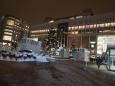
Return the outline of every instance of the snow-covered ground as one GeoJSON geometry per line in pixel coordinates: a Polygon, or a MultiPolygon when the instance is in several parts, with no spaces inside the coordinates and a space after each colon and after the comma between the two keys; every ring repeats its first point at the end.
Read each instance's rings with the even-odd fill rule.
{"type": "MultiPolygon", "coordinates": [[[[51,57],[50,58],[47,54],[46,56],[39,55],[35,58],[37,59],[31,58],[25,58],[27,59],[22,58],[18,58],[17,61],[18,62],[31,61],[46,62],[55,62],[55,58],[51,57]]],[[[15,58],[9,59],[11,58],[7,56],[5,59],[4,59],[1,55],[0,60],[9,61],[16,61],[16,59],[15,58]]]]}

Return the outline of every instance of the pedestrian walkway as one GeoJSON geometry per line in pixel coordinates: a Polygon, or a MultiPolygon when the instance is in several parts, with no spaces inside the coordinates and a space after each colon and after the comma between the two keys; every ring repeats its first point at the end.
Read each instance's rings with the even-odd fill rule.
{"type": "Polygon", "coordinates": [[[68,65],[75,66],[81,69],[82,70],[84,70],[84,71],[97,74],[104,78],[108,78],[114,80],[115,80],[115,72],[111,71],[109,71],[106,66],[107,65],[101,65],[99,71],[98,68],[95,62],[88,62],[87,66],[87,70],[85,70],[84,69],[85,67],[85,61],[81,60],[74,61],[68,60],[64,61],[64,60],[60,60],[60,63],[62,61],[62,63],[68,65]]]}

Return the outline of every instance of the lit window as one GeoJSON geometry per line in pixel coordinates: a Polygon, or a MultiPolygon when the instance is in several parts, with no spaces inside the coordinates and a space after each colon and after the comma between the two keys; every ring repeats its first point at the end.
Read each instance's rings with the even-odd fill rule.
{"type": "Polygon", "coordinates": [[[6,26],[4,27],[13,28],[12,26],[11,26],[6,26]]]}
{"type": "Polygon", "coordinates": [[[79,26],[79,29],[82,29],[82,26],[79,26]]]}
{"type": "Polygon", "coordinates": [[[111,23],[105,23],[105,27],[109,27],[111,23]]]}
{"type": "Polygon", "coordinates": [[[74,34],[74,32],[71,33],[74,34]]]}
{"type": "Polygon", "coordinates": [[[38,38],[32,38],[32,40],[37,41],[38,41],[38,38]]]}
{"type": "Polygon", "coordinates": [[[76,26],[75,29],[78,29],[78,26],[76,26]]]}
{"type": "Polygon", "coordinates": [[[5,42],[3,42],[3,45],[7,45],[7,43],[5,42]]]}
{"type": "Polygon", "coordinates": [[[86,27],[84,26],[79,26],[79,29],[84,29],[86,27]]]}
{"type": "Polygon", "coordinates": [[[67,28],[70,30],[71,30],[71,27],[67,28]]]}
{"type": "Polygon", "coordinates": [[[111,26],[114,26],[114,23],[112,21],[111,26]]]}
{"type": "Polygon", "coordinates": [[[99,31],[101,33],[104,31],[99,31]]]}
{"type": "Polygon", "coordinates": [[[74,30],[74,27],[72,27],[72,30],[74,30]]]}
{"type": "Polygon", "coordinates": [[[102,32],[112,32],[109,30],[105,30],[102,32]]]}
{"type": "Polygon", "coordinates": [[[12,37],[10,36],[4,35],[3,38],[3,40],[6,40],[11,41],[12,37]]]}
{"type": "Polygon", "coordinates": [[[115,27],[115,22],[113,24],[115,27]]]}
{"type": "Polygon", "coordinates": [[[90,28],[93,28],[94,26],[95,25],[90,25],[90,28]]]}
{"type": "Polygon", "coordinates": [[[76,18],[82,18],[82,16],[76,16],[76,18]]]}
{"type": "Polygon", "coordinates": [[[85,27],[86,26],[82,26],[83,30],[85,27]]]}
{"type": "Polygon", "coordinates": [[[76,19],[73,17],[69,18],[72,19],[76,19]]]}
{"type": "Polygon", "coordinates": [[[12,33],[7,32],[3,32],[5,33],[3,34],[12,35],[12,33]]]}
{"type": "Polygon", "coordinates": [[[75,34],[78,34],[78,31],[75,31],[75,34]]]}
{"type": "Polygon", "coordinates": [[[100,24],[100,27],[104,27],[104,24],[100,24]]]}
{"type": "Polygon", "coordinates": [[[99,25],[101,24],[97,24],[97,27],[101,26],[99,25]]]}
{"type": "Polygon", "coordinates": [[[12,30],[6,29],[5,30],[5,31],[12,32],[14,32],[12,30]]]}
{"type": "Polygon", "coordinates": [[[14,21],[12,20],[7,20],[7,24],[10,25],[14,25],[14,21]]]}
{"type": "Polygon", "coordinates": [[[86,28],[89,28],[89,25],[86,25],[86,28]]]}
{"type": "Polygon", "coordinates": [[[92,25],[95,27],[93,28],[96,28],[96,24],[92,25]]]}
{"type": "Polygon", "coordinates": [[[50,21],[49,22],[49,23],[53,23],[55,21],[52,20],[50,21]]]}

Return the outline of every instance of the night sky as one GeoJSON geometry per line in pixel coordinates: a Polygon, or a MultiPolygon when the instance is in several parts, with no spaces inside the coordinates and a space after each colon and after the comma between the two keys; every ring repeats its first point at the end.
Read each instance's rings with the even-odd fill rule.
{"type": "Polygon", "coordinates": [[[83,9],[86,9],[91,8],[93,11],[95,15],[100,14],[112,12],[115,12],[115,0],[0,0],[0,18],[3,15],[10,14],[21,18],[25,20],[30,24],[36,24],[43,23],[43,22],[46,16],[47,17],[57,18],[69,16],[81,13],[83,9]]]}

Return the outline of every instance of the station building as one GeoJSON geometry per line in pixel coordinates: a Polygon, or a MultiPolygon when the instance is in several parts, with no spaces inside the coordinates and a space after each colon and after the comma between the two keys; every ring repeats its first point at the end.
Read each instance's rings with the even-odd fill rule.
{"type": "Polygon", "coordinates": [[[91,55],[102,55],[103,52],[106,52],[107,44],[115,44],[115,12],[111,13],[102,14],[98,15],[94,15],[91,9],[85,9],[87,10],[83,10],[81,14],[79,14],[72,16],[65,17],[54,19],[47,17],[44,23],[43,24],[33,25],[30,28],[30,38],[41,41],[43,41],[47,35],[49,29],[53,28],[55,29],[57,33],[58,47],[65,47],[69,48],[71,47],[71,43],[73,39],[73,37],[76,41],[76,46],[79,48],[87,48],[90,52],[91,55]]]}

